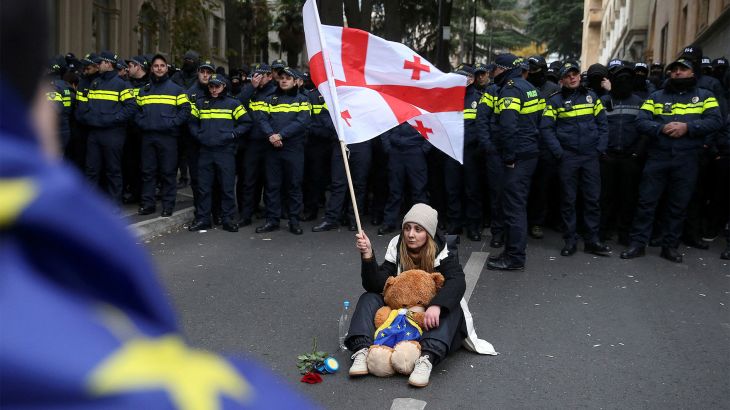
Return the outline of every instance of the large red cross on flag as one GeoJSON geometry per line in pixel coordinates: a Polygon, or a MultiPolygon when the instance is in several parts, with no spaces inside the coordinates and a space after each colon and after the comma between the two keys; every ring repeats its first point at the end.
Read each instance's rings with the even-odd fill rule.
{"type": "Polygon", "coordinates": [[[463,158],[463,114],[466,76],[442,72],[405,45],[385,40],[361,30],[325,25],[321,25],[314,0],[307,0],[303,9],[304,26],[312,80],[325,99],[340,139],[348,144],[361,142],[375,137],[403,122],[408,122],[423,134],[432,145],[461,162],[463,158]]]}

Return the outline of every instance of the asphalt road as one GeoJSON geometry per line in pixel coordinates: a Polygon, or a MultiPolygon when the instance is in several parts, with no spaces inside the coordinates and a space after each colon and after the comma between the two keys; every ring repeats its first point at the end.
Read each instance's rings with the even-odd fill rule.
{"type": "MultiPolygon", "coordinates": [[[[191,343],[197,346],[256,358],[313,400],[330,409],[378,409],[405,408],[397,398],[416,398],[415,408],[438,409],[606,408],[705,409],[730,408],[730,266],[718,256],[724,244],[717,239],[708,252],[682,247],[686,263],[677,265],[659,258],[657,248],[650,248],[646,257],[630,261],[620,260],[617,250],[609,259],[580,253],[568,258],[558,255],[562,242],[558,233],[548,232],[544,240],[529,240],[527,270],[505,273],[481,270],[469,302],[479,336],[493,343],[500,356],[482,356],[460,350],[434,369],[430,385],[423,389],[410,388],[405,377],[349,379],[346,372],[350,362],[347,352],[335,353],[343,371],[325,377],[320,385],[300,384],[295,356],[309,351],[315,337],[321,350],[334,352],[337,345],[337,324],[343,299],[355,302],[362,291],[353,233],[343,229],[337,232],[311,233],[312,223],[304,223],[305,235],[295,236],[284,230],[264,235],[255,234],[250,226],[235,234],[217,229],[202,233],[176,232],[146,242],[191,343]]],[[[482,244],[462,240],[460,255],[463,266],[474,252],[490,252],[487,234],[482,244]]],[[[367,226],[377,257],[382,257],[389,237],[377,237],[375,228],[367,226]]]]}

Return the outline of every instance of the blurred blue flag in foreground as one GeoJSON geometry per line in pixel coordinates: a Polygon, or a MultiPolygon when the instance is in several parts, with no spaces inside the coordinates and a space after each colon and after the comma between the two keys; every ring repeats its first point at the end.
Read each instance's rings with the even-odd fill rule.
{"type": "MultiPolygon", "coordinates": [[[[59,164],[52,164],[41,153],[27,122],[28,113],[17,105],[0,104],[0,309],[2,316],[0,335],[0,403],[1,408],[86,409],[236,409],[240,408],[295,409],[315,407],[268,371],[248,361],[226,358],[211,352],[191,348],[180,335],[175,316],[143,250],[138,247],[119,219],[70,170],[59,164]]],[[[5,98],[13,99],[13,91],[0,84],[0,91],[5,98]]]]}

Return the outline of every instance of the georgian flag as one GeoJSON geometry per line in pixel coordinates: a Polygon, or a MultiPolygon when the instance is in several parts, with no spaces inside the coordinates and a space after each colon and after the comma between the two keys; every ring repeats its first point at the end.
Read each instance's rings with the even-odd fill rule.
{"type": "Polygon", "coordinates": [[[434,146],[458,161],[463,163],[464,118],[463,114],[466,77],[456,74],[444,73],[403,44],[388,41],[361,30],[325,25],[321,25],[314,0],[307,0],[303,9],[304,26],[312,80],[325,99],[340,139],[348,144],[369,140],[406,121],[422,134],[434,146]]]}

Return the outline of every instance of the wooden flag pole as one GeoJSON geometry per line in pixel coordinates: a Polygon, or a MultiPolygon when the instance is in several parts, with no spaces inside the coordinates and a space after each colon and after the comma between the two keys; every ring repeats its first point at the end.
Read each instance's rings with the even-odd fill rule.
{"type": "Polygon", "coordinates": [[[343,162],[346,174],[350,195],[358,231],[361,235],[363,232],[357,203],[353,185],[350,171],[346,145],[344,141],[340,140],[340,146],[343,159],[343,162]]]}

